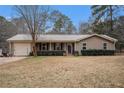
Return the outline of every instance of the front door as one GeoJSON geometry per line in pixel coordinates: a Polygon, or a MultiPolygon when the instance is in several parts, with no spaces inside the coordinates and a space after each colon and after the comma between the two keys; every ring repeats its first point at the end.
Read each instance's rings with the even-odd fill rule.
{"type": "Polygon", "coordinates": [[[71,54],[72,52],[71,45],[68,45],[68,54],[71,54]]]}

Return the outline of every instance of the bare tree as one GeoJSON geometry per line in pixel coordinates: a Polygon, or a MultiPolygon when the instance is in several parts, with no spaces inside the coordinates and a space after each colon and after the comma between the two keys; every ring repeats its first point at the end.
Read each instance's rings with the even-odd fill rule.
{"type": "Polygon", "coordinates": [[[20,34],[25,34],[29,33],[25,20],[21,17],[17,18],[13,18],[11,21],[17,28],[19,34],[22,33],[20,34]]]}
{"type": "Polygon", "coordinates": [[[82,22],[82,20],[79,24],[79,29],[78,27],[79,31],[79,34],[92,34],[91,23],[89,22],[82,22]]]}
{"type": "Polygon", "coordinates": [[[25,21],[29,31],[32,38],[32,47],[33,55],[36,56],[37,56],[36,47],[36,43],[38,36],[39,28],[42,28],[39,26],[43,26],[40,24],[42,24],[41,20],[40,20],[42,16],[42,15],[44,12],[45,11],[46,13],[46,9],[47,11],[49,7],[47,6],[42,6],[32,5],[24,6],[26,5],[21,5],[19,6],[14,6],[17,13],[21,15],[20,16],[24,18],[25,21]]]}

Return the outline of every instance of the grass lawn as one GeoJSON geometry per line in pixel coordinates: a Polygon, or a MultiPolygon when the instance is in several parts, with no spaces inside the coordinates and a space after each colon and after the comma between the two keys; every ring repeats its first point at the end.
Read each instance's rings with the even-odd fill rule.
{"type": "Polygon", "coordinates": [[[110,56],[86,57],[79,57],[68,56],[64,57],[35,57],[29,58],[22,60],[19,62],[14,62],[1,65],[0,66],[0,87],[124,87],[124,56],[110,56]]]}

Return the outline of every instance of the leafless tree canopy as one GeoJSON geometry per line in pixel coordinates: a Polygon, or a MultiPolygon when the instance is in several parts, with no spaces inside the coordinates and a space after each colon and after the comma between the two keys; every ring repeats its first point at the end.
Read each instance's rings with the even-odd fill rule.
{"type": "Polygon", "coordinates": [[[39,30],[40,27],[41,29],[41,23],[42,25],[41,19],[43,19],[42,16],[43,18],[43,14],[48,12],[49,11],[49,7],[47,6],[36,6],[38,5],[33,6],[35,5],[31,6],[32,5],[28,6],[22,5],[24,6],[15,6],[15,10],[21,15],[19,16],[22,16],[26,22],[28,29],[29,30],[31,34],[37,34],[39,30]]]}
{"type": "Polygon", "coordinates": [[[42,25],[40,24],[42,24],[41,19],[43,18],[41,18],[43,14],[47,12],[49,9],[49,7],[47,6],[42,6],[32,5],[34,6],[30,5],[28,6],[22,5],[18,6],[15,6],[15,9],[20,16],[23,17],[23,18],[25,21],[27,25],[29,31],[32,37],[32,44],[33,54],[36,55],[36,49],[35,45],[37,38],[38,32],[42,25]]]}

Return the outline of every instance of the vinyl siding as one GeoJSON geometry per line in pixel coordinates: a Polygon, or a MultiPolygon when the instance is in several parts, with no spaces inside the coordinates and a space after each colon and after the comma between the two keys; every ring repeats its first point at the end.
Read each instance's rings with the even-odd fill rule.
{"type": "Polygon", "coordinates": [[[81,55],[81,51],[80,53],[81,49],[82,51],[83,43],[86,43],[86,48],[89,49],[103,49],[103,43],[107,43],[107,50],[115,50],[115,43],[113,42],[111,42],[107,40],[97,37],[94,36],[94,37],[89,38],[76,43],[76,48],[75,48],[77,52],[78,50],[81,55]]]}

